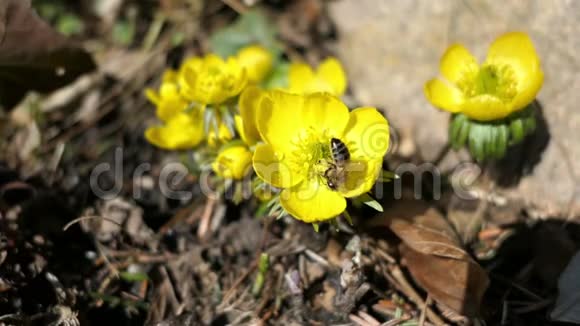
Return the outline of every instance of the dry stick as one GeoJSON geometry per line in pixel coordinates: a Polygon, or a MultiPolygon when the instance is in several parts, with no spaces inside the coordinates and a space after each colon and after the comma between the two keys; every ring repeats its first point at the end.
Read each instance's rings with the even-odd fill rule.
{"type": "Polygon", "coordinates": [[[436,325],[444,325],[445,323],[438,315],[434,313],[432,309],[425,304],[425,302],[412,286],[407,280],[398,266],[394,266],[390,268],[391,275],[396,279],[404,293],[408,296],[410,300],[414,302],[419,308],[425,306],[426,314],[427,318],[436,325]]]}
{"type": "MultiPolygon", "coordinates": [[[[98,122],[115,108],[114,102],[113,101],[116,97],[127,89],[127,83],[120,83],[113,88],[111,92],[106,95],[101,101],[98,112],[94,118],[84,123],[78,123],[70,127],[67,131],[48,141],[42,150],[43,153],[46,153],[59,144],[66,142],[78,135],[98,122]]],[[[160,44],[156,50],[152,51],[149,56],[140,63],[141,67],[146,67],[151,60],[155,58],[158,54],[163,52],[170,43],[168,38],[167,38],[159,42],[160,44]]]]}
{"type": "Polygon", "coordinates": [[[400,324],[410,319],[409,317],[405,318],[399,318],[393,319],[380,325],[381,326],[395,326],[400,324]]]}
{"type": "Polygon", "coordinates": [[[196,200],[190,204],[186,207],[180,209],[164,224],[160,227],[157,233],[158,235],[162,235],[168,232],[172,228],[177,225],[180,221],[185,220],[185,224],[191,224],[202,215],[201,212],[201,206],[197,207],[195,206],[201,205],[202,200],[196,200]]]}
{"type": "Polygon", "coordinates": [[[166,290],[166,292],[170,295],[166,298],[168,298],[170,302],[173,307],[173,312],[177,314],[179,309],[180,309],[181,303],[180,303],[173,285],[170,279],[169,273],[167,271],[167,267],[165,266],[161,266],[160,271],[160,273],[163,278],[163,286],[166,290]]]}
{"type": "Polygon", "coordinates": [[[432,299],[430,295],[428,294],[423,307],[422,308],[422,309],[419,321],[419,326],[423,326],[425,322],[426,315],[426,311],[427,307],[431,304],[432,299]]]}
{"type": "Polygon", "coordinates": [[[212,197],[209,197],[207,201],[202,215],[200,224],[198,230],[197,235],[200,239],[204,238],[209,228],[211,220],[212,213],[216,203],[216,199],[212,197]]]}
{"type": "Polygon", "coordinates": [[[237,13],[241,15],[242,14],[246,13],[248,10],[244,5],[237,0],[223,0],[221,1],[237,13]]]}
{"type": "Polygon", "coordinates": [[[229,301],[230,297],[233,295],[234,291],[243,281],[246,277],[256,269],[258,264],[258,260],[256,259],[255,259],[247,270],[237,279],[236,280],[232,286],[225,294],[222,300],[222,303],[220,303],[220,306],[224,303],[229,301]]]}
{"type": "Polygon", "coordinates": [[[493,278],[518,290],[522,293],[535,300],[538,302],[543,300],[543,298],[539,295],[535,293],[521,285],[517,283],[516,282],[504,277],[503,276],[494,274],[492,277],[493,278]]]}
{"type": "Polygon", "coordinates": [[[102,219],[122,227],[122,225],[116,221],[102,216],[96,215],[92,215],[90,216],[82,216],[73,220],[68,223],[63,227],[63,231],[67,231],[68,228],[73,225],[77,223],[85,220],[94,219],[102,219]]]}

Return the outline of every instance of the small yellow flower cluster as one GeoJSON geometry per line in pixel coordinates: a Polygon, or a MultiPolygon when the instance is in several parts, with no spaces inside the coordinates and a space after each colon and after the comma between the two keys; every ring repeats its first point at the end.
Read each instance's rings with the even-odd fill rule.
{"type": "Polygon", "coordinates": [[[291,63],[288,70],[286,87],[277,89],[263,89],[264,82],[271,73],[276,60],[267,50],[259,46],[250,46],[240,50],[236,55],[223,59],[213,54],[187,59],[177,71],[170,70],[165,73],[158,91],[146,90],[147,96],[156,107],[156,115],[163,124],[146,129],[145,136],[150,143],[167,150],[197,149],[212,152],[211,161],[206,165],[219,178],[236,182],[249,177],[257,185],[254,196],[276,201],[277,205],[296,218],[311,224],[331,219],[346,211],[346,198],[358,197],[370,191],[382,170],[382,163],[389,144],[389,127],[387,121],[375,108],[365,107],[350,111],[339,98],[346,91],[347,81],[343,68],[336,58],[328,58],[315,68],[300,62],[291,63]],[[263,189],[274,189],[274,195],[266,193],[263,189]]]}
{"type": "MultiPolygon", "coordinates": [[[[163,125],[150,128],[146,131],[146,138],[153,144],[165,149],[171,150],[192,148],[201,143],[205,135],[203,125],[203,116],[208,105],[219,105],[237,96],[249,82],[258,82],[268,73],[272,66],[272,57],[267,50],[259,46],[251,46],[241,50],[238,55],[225,60],[213,54],[209,54],[204,57],[193,57],[186,60],[181,66],[178,71],[168,70],[164,74],[159,91],[146,90],[146,95],[157,108],[157,117],[162,121],[163,125]],[[189,122],[195,132],[184,135],[183,127],[189,122]],[[188,141],[179,141],[183,138],[188,141]]],[[[230,131],[219,125],[217,135],[209,135],[209,142],[215,142],[215,138],[231,138],[230,131]]]]}

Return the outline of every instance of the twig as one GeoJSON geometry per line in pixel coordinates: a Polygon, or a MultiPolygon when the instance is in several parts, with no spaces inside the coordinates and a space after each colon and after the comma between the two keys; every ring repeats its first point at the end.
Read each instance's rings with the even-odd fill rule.
{"type": "Polygon", "coordinates": [[[211,220],[212,213],[216,203],[216,199],[212,197],[208,197],[204,210],[202,214],[201,221],[198,230],[197,234],[200,239],[204,238],[209,228],[211,220]]]}
{"type": "Polygon", "coordinates": [[[241,15],[247,12],[248,9],[241,3],[237,0],[223,0],[221,1],[237,13],[241,15]]]}
{"type": "Polygon", "coordinates": [[[423,326],[425,322],[426,315],[426,311],[427,307],[431,304],[432,299],[430,295],[427,295],[427,297],[425,301],[425,303],[421,310],[421,313],[419,321],[419,326],[423,326]]]}
{"type": "Polygon", "coordinates": [[[255,270],[258,264],[258,260],[256,259],[255,259],[246,271],[237,279],[236,280],[232,286],[225,294],[222,300],[222,303],[220,303],[220,306],[225,303],[229,301],[230,297],[233,295],[234,291],[244,280],[251,273],[255,270]]]}
{"type": "Polygon", "coordinates": [[[313,251],[309,249],[306,249],[304,252],[309,258],[315,261],[319,264],[325,267],[329,267],[330,265],[330,263],[324,258],[313,251]]]}
{"type": "Polygon", "coordinates": [[[402,290],[409,298],[413,302],[419,307],[425,306],[426,314],[427,318],[436,325],[443,325],[446,323],[426,305],[424,301],[407,280],[398,266],[392,266],[390,269],[391,275],[395,278],[402,290]]]}
{"type": "Polygon", "coordinates": [[[67,231],[68,228],[74,224],[75,224],[82,221],[92,219],[102,219],[114,224],[115,224],[119,226],[123,226],[121,224],[114,220],[101,216],[95,215],[91,215],[93,216],[83,216],[75,219],[66,224],[63,228],[63,231],[67,231]]]}
{"type": "Polygon", "coordinates": [[[400,324],[404,322],[409,320],[411,318],[407,317],[404,317],[406,318],[400,317],[402,318],[396,318],[382,324],[379,326],[395,326],[400,324]]]}
{"type": "Polygon", "coordinates": [[[537,301],[542,301],[543,299],[542,297],[527,289],[521,285],[500,275],[495,274],[491,274],[490,276],[495,279],[505,284],[507,284],[520,291],[520,292],[537,301]]]}
{"type": "Polygon", "coordinates": [[[525,307],[519,308],[512,310],[517,314],[524,314],[536,311],[544,308],[552,304],[555,301],[551,298],[549,298],[529,305],[525,307]]]}

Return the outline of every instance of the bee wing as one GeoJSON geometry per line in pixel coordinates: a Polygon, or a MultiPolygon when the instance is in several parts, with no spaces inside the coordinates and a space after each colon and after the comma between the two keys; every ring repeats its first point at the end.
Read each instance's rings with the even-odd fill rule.
{"type": "Polygon", "coordinates": [[[350,160],[344,165],[342,173],[343,173],[341,182],[339,187],[339,191],[344,192],[348,192],[357,188],[365,182],[365,177],[367,173],[368,167],[366,161],[350,160]]]}

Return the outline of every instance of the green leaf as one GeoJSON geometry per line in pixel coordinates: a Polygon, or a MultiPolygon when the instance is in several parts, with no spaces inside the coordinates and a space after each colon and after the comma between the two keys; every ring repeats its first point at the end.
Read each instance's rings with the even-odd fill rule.
{"type": "Polygon", "coordinates": [[[127,46],[133,42],[135,34],[135,23],[128,21],[119,21],[114,24],[112,34],[113,41],[121,45],[127,46]]]}
{"type": "Polygon", "coordinates": [[[57,26],[58,31],[67,36],[74,35],[82,33],[84,28],[84,24],[82,20],[78,16],[71,14],[65,14],[58,19],[58,28],[57,26]]]}
{"type": "Polygon", "coordinates": [[[464,146],[466,141],[469,134],[470,121],[465,115],[461,114],[454,115],[450,129],[451,144],[453,149],[457,150],[463,146],[464,146]]]}
{"type": "Polygon", "coordinates": [[[487,127],[486,125],[485,154],[485,159],[494,158],[496,155],[496,151],[495,140],[497,136],[496,129],[497,128],[493,125],[488,125],[487,127]]]}
{"type": "Polygon", "coordinates": [[[139,282],[147,280],[148,278],[147,274],[143,273],[142,273],[121,272],[119,274],[120,278],[126,281],[131,282],[139,282]]]}
{"type": "Polygon", "coordinates": [[[251,10],[240,16],[233,24],[218,31],[210,37],[210,44],[213,51],[224,58],[235,54],[242,47],[252,44],[260,44],[272,52],[277,58],[282,50],[276,39],[277,32],[276,28],[260,10],[251,10]]]}
{"type": "Polygon", "coordinates": [[[260,255],[259,266],[259,272],[262,273],[266,273],[269,267],[269,256],[267,253],[263,253],[260,255]]]}
{"type": "Polygon", "coordinates": [[[505,155],[509,138],[509,131],[507,126],[506,125],[502,125],[497,127],[498,129],[496,141],[496,158],[499,159],[503,158],[505,155]]]}
{"type": "Polygon", "coordinates": [[[398,179],[401,177],[392,171],[382,170],[378,180],[380,182],[389,182],[393,180],[394,179],[398,179]]]}
{"type": "Polygon", "coordinates": [[[482,138],[484,137],[482,127],[478,124],[474,124],[470,127],[469,140],[469,148],[472,155],[475,159],[479,162],[483,161],[485,156],[483,143],[482,138]]]}
{"type": "MultiPolygon", "coordinates": [[[[343,213],[343,214],[345,218],[352,227],[353,223],[352,218],[350,214],[346,209],[343,213]]],[[[337,221],[335,220],[334,220],[335,222],[337,221]]]]}
{"type": "Polygon", "coordinates": [[[286,88],[288,85],[288,74],[290,63],[286,61],[279,61],[274,67],[271,73],[263,83],[264,88],[268,89],[281,88],[286,88]]]}
{"type": "Polygon", "coordinates": [[[312,223],[313,228],[316,233],[320,232],[319,231],[319,224],[317,223],[312,223]]]}
{"type": "Polygon", "coordinates": [[[381,204],[369,195],[366,193],[358,197],[359,201],[360,200],[366,205],[376,210],[376,211],[383,212],[383,208],[381,204]]]}
{"type": "Polygon", "coordinates": [[[521,142],[525,136],[525,132],[523,123],[521,119],[517,118],[512,121],[510,125],[511,139],[511,144],[517,144],[521,142]]]}

